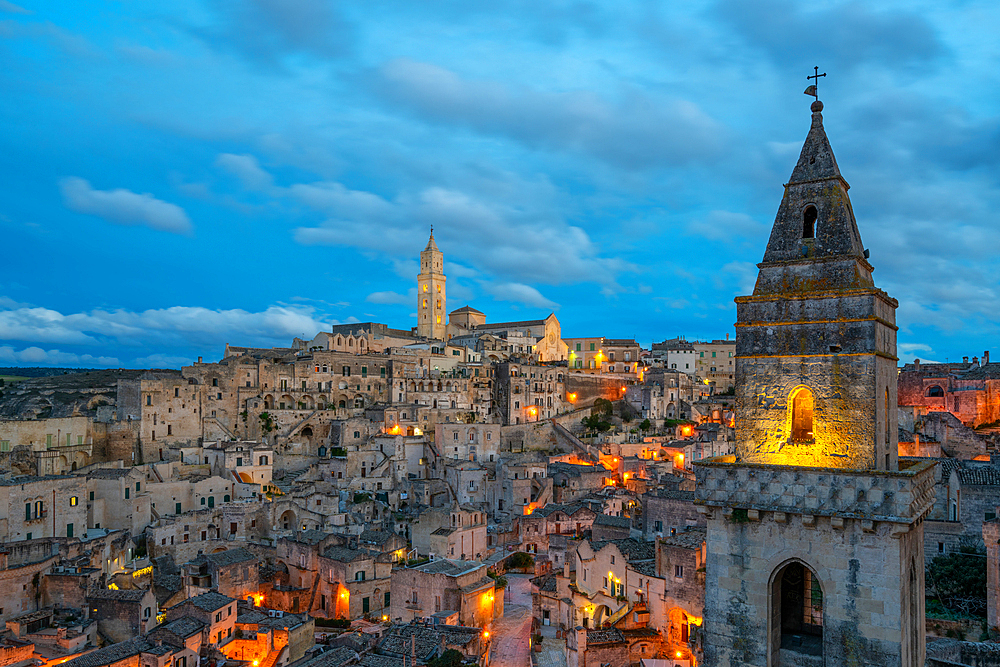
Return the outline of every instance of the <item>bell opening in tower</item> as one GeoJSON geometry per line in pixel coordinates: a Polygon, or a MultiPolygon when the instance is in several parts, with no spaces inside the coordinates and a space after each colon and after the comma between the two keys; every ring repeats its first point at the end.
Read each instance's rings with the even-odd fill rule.
{"type": "Polygon", "coordinates": [[[791,441],[796,442],[808,442],[814,440],[813,427],[814,400],[812,391],[806,387],[800,387],[794,391],[791,397],[791,441]]]}
{"type": "Polygon", "coordinates": [[[773,619],[778,625],[774,639],[778,640],[778,649],[782,652],[788,651],[805,655],[823,657],[823,593],[821,585],[816,575],[811,569],[800,562],[795,561],[787,564],[775,577],[776,590],[772,602],[775,606],[773,619]]]}
{"type": "Polygon", "coordinates": [[[810,205],[803,211],[803,238],[808,239],[815,238],[815,227],[818,215],[818,212],[815,206],[810,205]]]}

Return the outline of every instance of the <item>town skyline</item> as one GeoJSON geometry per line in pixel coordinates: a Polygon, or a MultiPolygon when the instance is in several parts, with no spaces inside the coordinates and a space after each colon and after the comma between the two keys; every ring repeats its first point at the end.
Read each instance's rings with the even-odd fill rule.
{"type": "Polygon", "coordinates": [[[487,14],[442,7],[404,8],[385,5],[385,22],[327,3],[251,3],[243,10],[192,2],[165,9],[120,8],[114,15],[89,10],[87,3],[54,10],[37,2],[2,2],[3,53],[12,64],[0,77],[12,103],[0,110],[6,125],[0,224],[12,248],[0,293],[0,365],[174,367],[218,353],[226,343],[272,346],[352,320],[413,327],[416,258],[432,223],[446,258],[450,305],[473,305],[501,322],[557,314],[567,336],[634,337],[645,345],[678,335],[712,339],[733,331],[735,296],[750,293],[778,201],[808,123],[807,77],[819,64],[827,127],[839,137],[837,152],[879,284],[899,300],[900,360],[952,361],[990,349],[998,331],[994,204],[1000,192],[989,170],[996,157],[997,101],[988,46],[997,9],[928,7],[888,3],[840,12],[835,4],[807,10],[777,3],[755,7],[738,26],[727,3],[666,10],[554,9],[556,17],[506,4],[487,14]],[[881,36],[859,48],[851,34],[881,36]],[[447,49],[433,36],[444,31],[454,39],[447,49]]]}

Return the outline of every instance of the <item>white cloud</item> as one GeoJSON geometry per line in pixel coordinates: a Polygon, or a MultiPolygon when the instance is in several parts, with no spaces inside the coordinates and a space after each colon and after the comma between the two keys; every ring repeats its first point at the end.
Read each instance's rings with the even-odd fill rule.
{"type": "Polygon", "coordinates": [[[528,285],[517,283],[505,283],[492,285],[483,285],[483,289],[496,300],[518,303],[552,311],[559,309],[560,305],[546,298],[535,288],[528,285]]]}
{"type": "Polygon", "coordinates": [[[127,345],[143,344],[147,346],[187,344],[216,344],[230,340],[244,344],[276,344],[287,345],[292,337],[301,336],[313,337],[317,332],[327,329],[333,321],[322,321],[313,307],[273,305],[262,311],[252,312],[240,309],[216,309],[184,306],[138,311],[97,309],[87,312],[65,314],[46,308],[17,308],[0,312],[0,339],[93,346],[115,341],[127,345]]]}
{"type": "Polygon", "coordinates": [[[410,305],[415,302],[416,297],[415,290],[411,290],[409,295],[404,295],[389,291],[382,291],[369,294],[365,301],[377,304],[387,304],[410,305]]]}
{"type": "Polygon", "coordinates": [[[192,230],[191,222],[184,210],[177,205],[160,200],[148,193],[138,194],[125,189],[119,189],[104,191],[93,189],[88,181],[74,176],[60,180],[60,186],[66,207],[76,212],[100,217],[111,223],[130,226],[141,225],[156,230],[179,234],[190,234],[192,230]]]}
{"type": "Polygon", "coordinates": [[[149,368],[157,368],[176,369],[186,365],[190,365],[194,360],[189,357],[156,353],[145,357],[138,358],[134,361],[138,367],[149,368]]]}
{"type": "Polygon", "coordinates": [[[9,346],[0,346],[0,362],[9,363],[54,366],[68,365],[73,366],[79,365],[84,366],[120,366],[119,360],[115,357],[95,356],[88,354],[79,355],[74,353],[63,352],[57,349],[47,350],[34,346],[19,350],[9,346]]]}
{"type": "Polygon", "coordinates": [[[253,155],[219,154],[215,162],[215,165],[240,179],[246,189],[250,190],[263,191],[270,189],[274,183],[270,174],[259,166],[258,162],[253,155]]]}
{"type": "Polygon", "coordinates": [[[7,0],[0,0],[0,12],[6,12],[16,14],[28,15],[33,13],[32,11],[21,7],[7,0]]]}
{"type": "Polygon", "coordinates": [[[708,239],[726,241],[735,237],[766,238],[767,227],[746,214],[719,210],[714,210],[688,224],[687,233],[704,237],[708,239]]]}

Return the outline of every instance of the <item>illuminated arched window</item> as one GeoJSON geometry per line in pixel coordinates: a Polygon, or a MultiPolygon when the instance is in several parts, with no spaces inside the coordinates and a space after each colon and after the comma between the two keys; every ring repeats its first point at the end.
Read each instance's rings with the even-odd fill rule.
{"type": "Polygon", "coordinates": [[[812,392],[807,387],[802,387],[795,390],[791,397],[792,423],[791,440],[796,441],[808,441],[813,439],[813,413],[814,401],[812,392]]]}

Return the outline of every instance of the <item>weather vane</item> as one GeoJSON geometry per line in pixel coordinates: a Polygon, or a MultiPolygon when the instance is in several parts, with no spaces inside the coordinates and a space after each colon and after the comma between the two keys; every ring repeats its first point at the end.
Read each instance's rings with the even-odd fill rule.
{"type": "Polygon", "coordinates": [[[814,66],[814,75],[807,76],[807,80],[815,80],[815,83],[807,87],[803,94],[812,95],[818,102],[818,78],[827,76],[827,73],[819,74],[818,71],[818,66],[814,66]]]}

